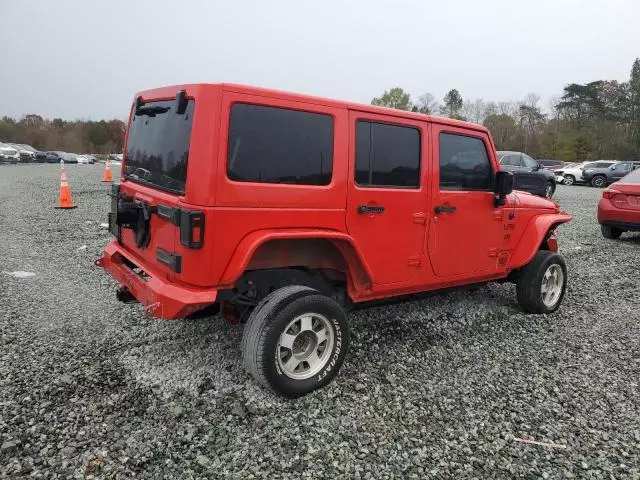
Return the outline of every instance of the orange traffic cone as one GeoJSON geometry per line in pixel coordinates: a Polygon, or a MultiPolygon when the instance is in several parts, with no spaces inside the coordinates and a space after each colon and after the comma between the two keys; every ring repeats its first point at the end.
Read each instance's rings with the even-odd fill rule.
{"type": "Polygon", "coordinates": [[[73,203],[67,177],[64,168],[64,162],[65,161],[61,160],[61,178],[59,196],[59,206],[55,208],[64,209],[71,209],[76,208],[76,205],[73,203]]]}
{"type": "Polygon", "coordinates": [[[109,161],[107,159],[105,166],[104,174],[103,177],[102,182],[107,182],[111,183],[112,181],[112,173],[111,173],[109,161]]]}

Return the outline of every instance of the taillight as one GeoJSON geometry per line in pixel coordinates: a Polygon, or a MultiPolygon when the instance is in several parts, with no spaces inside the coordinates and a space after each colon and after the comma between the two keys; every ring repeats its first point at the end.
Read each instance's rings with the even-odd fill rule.
{"type": "Polygon", "coordinates": [[[620,192],[614,189],[610,189],[608,188],[604,190],[602,194],[602,197],[606,199],[611,199],[615,196],[619,194],[620,194],[620,192]]]}

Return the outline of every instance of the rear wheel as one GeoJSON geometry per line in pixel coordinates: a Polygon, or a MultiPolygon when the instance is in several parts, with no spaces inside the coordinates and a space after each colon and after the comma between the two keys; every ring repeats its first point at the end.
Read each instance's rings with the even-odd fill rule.
{"type": "Polygon", "coordinates": [[[349,343],[349,333],[346,314],[337,302],[313,289],[303,286],[288,286],[276,290],[265,297],[253,311],[247,321],[242,341],[242,350],[243,360],[247,369],[258,382],[285,396],[292,397],[302,396],[326,385],[336,376],[344,360],[349,343]]]}
{"type": "Polygon", "coordinates": [[[518,302],[527,313],[551,313],[559,307],[565,293],[567,278],[567,271],[564,258],[559,254],[544,250],[540,250],[529,264],[522,268],[518,276],[517,287],[517,294],[518,302]]]}
{"type": "Polygon", "coordinates": [[[605,225],[601,225],[601,231],[603,236],[608,239],[618,239],[621,235],[623,232],[621,229],[605,225]]]}
{"type": "Polygon", "coordinates": [[[572,175],[565,175],[564,177],[563,184],[566,185],[573,185],[575,182],[575,177],[572,175]]]}
{"type": "Polygon", "coordinates": [[[597,175],[592,178],[591,183],[592,187],[602,188],[606,186],[606,178],[601,175],[597,175]]]}

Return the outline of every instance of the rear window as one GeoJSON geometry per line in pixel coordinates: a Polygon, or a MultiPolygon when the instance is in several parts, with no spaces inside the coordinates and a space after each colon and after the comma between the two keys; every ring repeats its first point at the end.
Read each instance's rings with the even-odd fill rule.
{"type": "Polygon", "coordinates": [[[629,173],[617,182],[618,183],[639,184],[640,184],[640,168],[635,170],[634,170],[629,173]]]}
{"type": "Polygon", "coordinates": [[[330,115],[280,108],[241,103],[232,105],[230,120],[227,159],[227,174],[232,181],[247,182],[314,185],[327,185],[331,182],[333,155],[333,119],[330,115]]]}
{"type": "Polygon", "coordinates": [[[124,159],[124,174],[127,179],[174,193],[185,194],[185,188],[189,150],[194,108],[195,104],[194,100],[188,100],[184,114],[176,113],[176,100],[144,103],[135,113],[129,127],[126,152],[124,159]]]}
{"type": "Polygon", "coordinates": [[[358,121],[356,125],[356,158],[355,179],[357,184],[362,187],[409,188],[419,188],[420,182],[420,132],[417,128],[367,121],[358,121]]]}

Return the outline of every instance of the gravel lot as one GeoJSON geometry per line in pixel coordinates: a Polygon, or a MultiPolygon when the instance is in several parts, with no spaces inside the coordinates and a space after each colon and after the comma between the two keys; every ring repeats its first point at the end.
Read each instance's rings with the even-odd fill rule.
{"type": "Polygon", "coordinates": [[[110,237],[100,224],[106,221],[109,185],[101,184],[102,166],[67,166],[67,170],[77,210],[55,211],[59,178],[56,165],[0,166],[0,243],[3,251],[0,280],[0,478],[249,478],[640,478],[640,398],[637,393],[640,370],[640,235],[624,235],[620,241],[603,240],[594,218],[599,189],[559,186],[555,199],[576,218],[558,231],[561,249],[566,256],[570,275],[568,292],[561,310],[550,316],[525,315],[517,309],[513,285],[490,285],[471,292],[448,294],[413,303],[352,313],[352,346],[340,376],[328,388],[296,401],[285,401],[256,386],[243,369],[238,348],[242,330],[217,319],[171,322],[146,319],[140,306],[122,305],[115,300],[115,283],[93,264],[110,237]],[[567,446],[563,448],[523,444],[516,437],[567,446]],[[15,278],[5,272],[32,271],[33,277],[15,278]]]}

